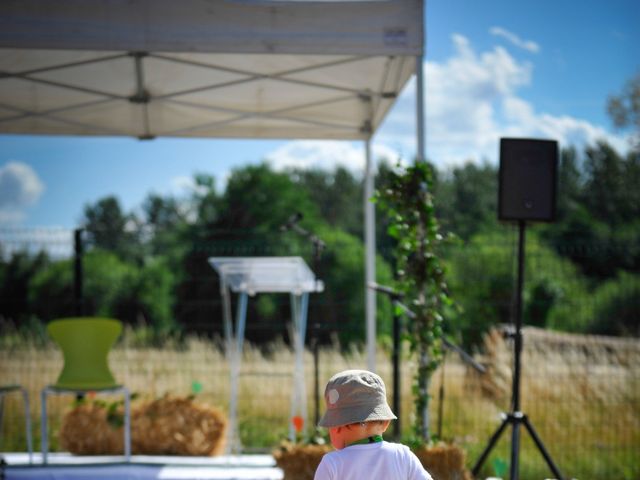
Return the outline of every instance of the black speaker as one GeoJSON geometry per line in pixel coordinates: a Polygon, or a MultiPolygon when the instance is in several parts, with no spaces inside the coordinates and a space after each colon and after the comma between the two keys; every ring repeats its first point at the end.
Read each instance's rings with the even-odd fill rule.
{"type": "Polygon", "coordinates": [[[548,140],[509,138],[500,138],[499,192],[498,201],[498,219],[503,220],[522,220],[551,222],[555,219],[556,187],[558,156],[558,145],[556,141],[548,140]]]}

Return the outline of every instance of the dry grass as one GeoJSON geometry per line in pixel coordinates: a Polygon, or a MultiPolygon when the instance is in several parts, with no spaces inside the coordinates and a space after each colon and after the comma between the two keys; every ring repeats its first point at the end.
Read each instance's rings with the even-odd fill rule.
{"type": "MultiPolygon", "coordinates": [[[[526,328],[522,360],[522,407],[558,466],[575,479],[640,479],[640,341],[552,333],[526,328]]],[[[508,411],[511,391],[511,347],[497,331],[486,337],[484,352],[476,357],[490,368],[486,375],[478,375],[466,367],[455,354],[449,352],[444,368],[444,386],[441,367],[432,380],[432,431],[465,446],[469,463],[473,462],[499,424],[501,412],[508,411]],[[441,385],[444,389],[444,401],[440,403],[441,385]]],[[[229,382],[227,361],[215,343],[193,337],[185,348],[143,349],[129,347],[125,341],[111,352],[110,363],[117,379],[146,400],[158,398],[165,394],[183,396],[192,393],[194,383],[202,386],[197,401],[228,411],[229,382]]],[[[240,384],[239,419],[242,442],[248,450],[262,449],[270,452],[287,434],[294,359],[293,352],[281,342],[271,346],[268,355],[249,345],[245,349],[240,384]]],[[[3,383],[20,383],[29,390],[37,440],[39,428],[39,392],[46,384],[54,382],[62,366],[62,354],[54,347],[25,347],[0,351],[0,377],[3,383]]],[[[6,397],[1,450],[24,449],[22,409],[19,395],[6,397]]],[[[336,347],[320,350],[320,387],[334,372],[348,368],[366,368],[366,354],[357,350],[342,354],[336,347]]],[[[549,470],[525,431],[522,435],[521,464],[523,478],[546,478],[549,470]]],[[[405,354],[402,364],[402,387],[401,424],[404,432],[408,434],[412,411],[411,380],[414,364],[405,354]]],[[[53,448],[58,448],[56,433],[63,415],[71,406],[71,397],[51,396],[49,406],[53,448]]],[[[309,419],[313,422],[314,410],[313,356],[307,351],[305,361],[309,419]]],[[[491,465],[499,459],[509,462],[510,435],[505,434],[486,464],[487,475],[493,473],[491,465]]],[[[378,370],[391,391],[392,379],[390,359],[381,351],[377,360],[378,370]]]]}

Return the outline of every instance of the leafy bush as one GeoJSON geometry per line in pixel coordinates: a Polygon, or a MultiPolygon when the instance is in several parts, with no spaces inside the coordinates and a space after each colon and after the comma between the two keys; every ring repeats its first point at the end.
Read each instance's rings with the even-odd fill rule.
{"type": "Polygon", "coordinates": [[[640,336],[640,275],[621,272],[616,278],[606,281],[589,294],[586,294],[573,304],[569,303],[560,308],[553,319],[552,327],[572,327],[576,330],[586,333],[627,336],[640,336]],[[564,317],[573,319],[569,326],[566,322],[558,321],[564,317]],[[587,305],[579,305],[589,300],[587,305]]]}
{"type": "MultiPolygon", "coordinates": [[[[511,322],[512,300],[514,296],[517,261],[517,242],[497,233],[477,235],[462,246],[456,246],[448,251],[450,270],[450,286],[452,294],[462,307],[462,313],[454,316],[445,328],[452,332],[458,332],[465,347],[470,349],[479,344],[484,333],[492,326],[511,322]]],[[[586,325],[575,317],[575,312],[581,301],[588,297],[587,285],[575,266],[539,241],[537,231],[531,228],[527,232],[525,250],[525,278],[523,296],[523,320],[525,324],[571,331],[582,331],[586,325]]]]}
{"type": "MultiPolygon", "coordinates": [[[[173,313],[173,290],[175,282],[175,275],[166,265],[164,259],[150,259],[142,266],[138,268],[120,259],[116,254],[98,249],[93,249],[84,255],[83,261],[84,275],[83,310],[85,315],[111,316],[131,324],[143,322],[153,325],[156,333],[161,335],[174,328],[173,313]]],[[[29,290],[29,301],[37,317],[45,321],[58,317],[71,316],[75,314],[73,302],[73,260],[54,261],[48,268],[39,271],[32,279],[29,290]]]]}

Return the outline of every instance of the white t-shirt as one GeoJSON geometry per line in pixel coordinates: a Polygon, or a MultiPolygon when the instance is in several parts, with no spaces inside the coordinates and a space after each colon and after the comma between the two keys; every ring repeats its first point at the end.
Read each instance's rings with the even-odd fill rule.
{"type": "Polygon", "coordinates": [[[383,441],[369,444],[358,444],[349,446],[340,450],[330,452],[324,455],[316,471],[314,480],[433,480],[429,473],[425,470],[417,457],[407,446],[400,444],[383,441]]]}

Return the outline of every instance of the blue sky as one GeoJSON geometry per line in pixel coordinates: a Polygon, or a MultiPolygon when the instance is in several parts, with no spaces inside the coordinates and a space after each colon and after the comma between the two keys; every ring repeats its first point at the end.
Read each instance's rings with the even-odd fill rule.
{"type": "MultiPolygon", "coordinates": [[[[604,138],[623,153],[628,146],[628,132],[616,132],[606,114],[606,96],[620,91],[627,80],[640,71],[640,2],[636,0],[523,0],[427,0],[427,42],[425,62],[427,143],[427,156],[442,168],[467,162],[496,161],[497,141],[502,136],[526,136],[557,139],[562,146],[583,146],[604,138]]],[[[187,194],[193,174],[202,171],[216,176],[221,187],[232,168],[269,159],[277,169],[292,165],[330,167],[340,162],[357,171],[364,165],[364,146],[356,142],[158,139],[144,142],[126,138],[0,136],[0,228],[53,227],[73,228],[79,225],[85,205],[108,195],[116,195],[127,212],[139,207],[149,192],[179,196],[187,194]]],[[[415,151],[415,89],[411,82],[374,138],[374,155],[411,158],[415,151]]]]}

